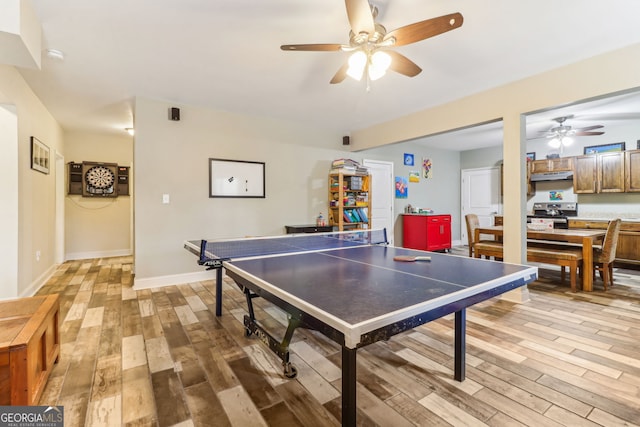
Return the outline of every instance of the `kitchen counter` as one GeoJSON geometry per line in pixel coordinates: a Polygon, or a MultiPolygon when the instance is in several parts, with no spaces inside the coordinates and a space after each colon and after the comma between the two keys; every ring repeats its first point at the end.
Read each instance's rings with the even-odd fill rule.
{"type": "MultiPolygon", "coordinates": [[[[576,217],[570,217],[569,219],[573,220],[584,221],[605,221],[607,222],[615,218],[611,217],[589,217],[580,216],[576,217]]],[[[620,217],[623,223],[624,222],[640,223],[640,217],[628,218],[626,218],[620,217]]]]}

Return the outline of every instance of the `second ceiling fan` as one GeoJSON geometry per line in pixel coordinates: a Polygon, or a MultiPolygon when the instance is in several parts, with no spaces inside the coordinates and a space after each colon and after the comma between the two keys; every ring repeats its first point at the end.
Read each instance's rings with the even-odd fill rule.
{"type": "Polygon", "coordinates": [[[464,21],[461,13],[455,13],[414,23],[388,32],[385,27],[375,21],[378,11],[376,7],[369,4],[368,0],[345,0],[347,15],[351,29],[349,35],[349,44],[298,44],[282,45],[280,49],[288,51],[338,51],[353,52],[348,61],[339,69],[329,83],[334,84],[342,82],[348,75],[359,81],[365,74],[368,81],[375,80],[383,75],[389,69],[409,77],[414,77],[423,70],[412,61],[403,55],[391,49],[396,46],[408,45],[443,33],[460,27],[464,21]]]}
{"type": "Polygon", "coordinates": [[[572,137],[577,136],[594,136],[603,135],[605,131],[595,131],[595,129],[600,129],[604,127],[603,125],[594,125],[581,128],[574,128],[571,126],[565,124],[566,120],[573,118],[573,115],[554,118],[553,120],[559,125],[553,127],[547,131],[544,131],[545,133],[544,137],[549,138],[549,145],[553,148],[559,148],[568,145],[572,143],[572,137]]]}

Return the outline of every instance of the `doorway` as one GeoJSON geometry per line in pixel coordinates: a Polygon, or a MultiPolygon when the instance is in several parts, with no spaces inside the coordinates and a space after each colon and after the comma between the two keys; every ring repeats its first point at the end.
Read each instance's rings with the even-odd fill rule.
{"type": "Polygon", "coordinates": [[[472,213],[477,215],[481,226],[486,226],[493,225],[494,215],[502,213],[501,189],[501,180],[500,168],[496,167],[488,168],[463,169],[461,179],[461,241],[464,243],[468,241],[466,226],[465,215],[472,213]]]}
{"type": "Polygon", "coordinates": [[[369,168],[372,183],[371,200],[371,228],[386,228],[389,244],[393,245],[394,237],[394,225],[393,221],[394,215],[394,192],[393,169],[393,162],[363,159],[363,165],[369,168]]]}
{"type": "Polygon", "coordinates": [[[56,149],[55,156],[55,230],[54,234],[55,238],[55,244],[54,263],[61,264],[65,261],[65,244],[64,237],[65,233],[64,226],[65,222],[64,211],[64,200],[65,190],[64,186],[65,182],[65,168],[64,157],[56,149]]]}

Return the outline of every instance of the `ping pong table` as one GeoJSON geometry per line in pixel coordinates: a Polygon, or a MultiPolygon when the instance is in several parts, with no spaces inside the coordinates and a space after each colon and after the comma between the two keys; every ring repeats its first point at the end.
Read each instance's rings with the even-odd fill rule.
{"type": "Polygon", "coordinates": [[[465,352],[466,308],[536,280],[537,268],[533,267],[388,246],[385,230],[360,230],[358,231],[310,234],[293,234],[275,237],[222,240],[194,240],[185,242],[185,248],[197,256],[199,264],[216,271],[216,315],[220,317],[222,309],[222,269],[244,291],[248,312],[244,317],[245,335],[255,334],[282,360],[285,377],[294,378],[297,370],[289,363],[289,346],[295,329],[300,327],[318,331],[342,346],[342,425],[356,425],[356,353],[357,349],[411,329],[454,312],[454,378],[462,382],[465,377],[465,352]],[[288,313],[289,323],[281,342],[261,326],[255,318],[252,300],[260,296],[288,313]],[[400,262],[393,259],[397,256],[422,256],[429,255],[431,261],[400,262]]]}

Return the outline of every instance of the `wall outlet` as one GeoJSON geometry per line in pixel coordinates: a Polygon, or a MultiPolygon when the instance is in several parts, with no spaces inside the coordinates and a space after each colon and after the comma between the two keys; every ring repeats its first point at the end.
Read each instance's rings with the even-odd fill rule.
{"type": "Polygon", "coordinates": [[[162,197],[162,203],[165,204],[169,204],[170,202],[170,195],[168,194],[163,194],[162,197]]]}
{"type": "Polygon", "coordinates": [[[36,260],[36,261],[40,261],[41,253],[40,249],[39,251],[38,249],[35,254],[36,260]]]}

